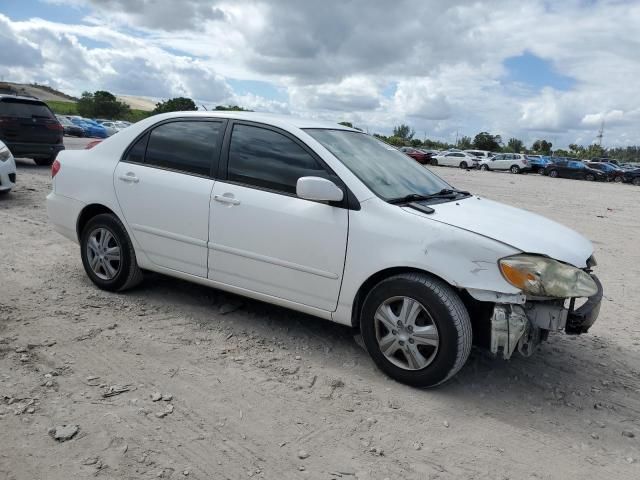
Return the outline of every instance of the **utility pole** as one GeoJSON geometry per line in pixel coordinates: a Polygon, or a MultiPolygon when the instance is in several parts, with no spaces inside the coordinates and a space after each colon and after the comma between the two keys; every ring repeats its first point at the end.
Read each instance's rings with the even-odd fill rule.
{"type": "Polygon", "coordinates": [[[601,148],[602,144],[602,140],[604,131],[605,122],[603,118],[597,137],[596,135],[596,137],[598,140],[598,144],[601,148]]]}

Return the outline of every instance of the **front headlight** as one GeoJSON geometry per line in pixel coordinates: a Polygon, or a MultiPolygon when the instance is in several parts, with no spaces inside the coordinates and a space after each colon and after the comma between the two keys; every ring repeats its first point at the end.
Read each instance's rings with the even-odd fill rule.
{"type": "Polygon", "coordinates": [[[525,293],[536,296],[565,298],[574,297],[589,297],[597,293],[597,286],[591,276],[582,270],[545,257],[530,255],[516,255],[499,260],[499,267],[505,279],[511,284],[520,289],[525,293]]]}
{"type": "Polygon", "coordinates": [[[0,149],[0,161],[7,161],[11,156],[11,154],[8,148],[6,146],[1,148],[0,149]]]}

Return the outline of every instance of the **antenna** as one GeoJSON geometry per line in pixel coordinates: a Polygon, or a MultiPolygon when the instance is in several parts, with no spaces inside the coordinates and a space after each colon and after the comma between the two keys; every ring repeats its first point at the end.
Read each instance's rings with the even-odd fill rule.
{"type": "Polygon", "coordinates": [[[596,137],[598,140],[598,145],[601,146],[602,146],[602,138],[603,138],[605,122],[603,118],[597,137],[596,135],[596,137]]]}

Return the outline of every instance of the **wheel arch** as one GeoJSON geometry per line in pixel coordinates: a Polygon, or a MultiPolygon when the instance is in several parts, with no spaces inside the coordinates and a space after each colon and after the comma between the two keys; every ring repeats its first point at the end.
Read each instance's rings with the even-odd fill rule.
{"type": "Polygon", "coordinates": [[[370,291],[380,282],[388,278],[399,274],[408,273],[420,273],[439,280],[457,290],[458,288],[450,283],[445,279],[426,270],[418,268],[403,266],[398,267],[392,267],[381,270],[373,274],[366,279],[359,288],[356,294],[352,305],[351,320],[352,327],[359,328],[360,319],[360,315],[365,299],[370,291]]]}
{"type": "Polygon", "coordinates": [[[94,203],[85,206],[81,211],[78,217],[76,224],[76,232],[79,241],[81,236],[81,235],[84,228],[90,219],[100,214],[111,214],[118,217],[114,211],[102,204],[94,203]]]}

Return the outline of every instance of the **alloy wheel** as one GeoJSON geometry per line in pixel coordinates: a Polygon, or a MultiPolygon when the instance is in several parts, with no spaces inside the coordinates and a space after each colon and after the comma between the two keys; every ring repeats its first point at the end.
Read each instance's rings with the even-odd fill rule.
{"type": "Polygon", "coordinates": [[[429,313],[421,303],[411,297],[400,296],[387,299],[378,308],[374,317],[376,337],[381,353],[394,365],[405,370],[421,370],[432,363],[438,351],[439,343],[439,335],[437,326],[429,313]]]}
{"type": "Polygon", "coordinates": [[[87,258],[90,268],[97,277],[103,280],[111,280],[116,277],[121,267],[121,248],[116,238],[111,231],[104,227],[100,227],[92,231],[88,238],[86,249],[87,258]]]}

